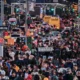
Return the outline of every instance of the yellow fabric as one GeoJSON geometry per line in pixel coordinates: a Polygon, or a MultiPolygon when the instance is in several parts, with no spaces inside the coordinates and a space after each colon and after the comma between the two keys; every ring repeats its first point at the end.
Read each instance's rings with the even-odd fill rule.
{"type": "Polygon", "coordinates": [[[31,33],[29,29],[28,29],[26,33],[27,38],[28,37],[31,37],[31,33]]]}
{"type": "Polygon", "coordinates": [[[44,22],[47,22],[48,23],[51,17],[52,16],[44,16],[44,19],[43,17],[44,22]]]}
{"type": "Polygon", "coordinates": [[[10,38],[8,40],[8,45],[14,45],[14,39],[10,38]]]}
{"type": "Polygon", "coordinates": [[[15,72],[18,72],[20,68],[17,66],[16,66],[13,68],[17,71],[15,72]]]}
{"type": "Polygon", "coordinates": [[[49,25],[55,26],[53,25],[55,25],[57,29],[60,29],[60,19],[56,17],[51,17],[49,21],[49,25]]]}
{"type": "Polygon", "coordinates": [[[9,39],[11,37],[9,36],[5,36],[4,39],[9,39]]]}

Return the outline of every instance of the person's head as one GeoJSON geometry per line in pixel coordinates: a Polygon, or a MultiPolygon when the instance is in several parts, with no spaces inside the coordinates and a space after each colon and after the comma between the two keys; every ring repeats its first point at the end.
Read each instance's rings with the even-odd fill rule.
{"type": "Polygon", "coordinates": [[[19,75],[22,75],[23,71],[20,69],[18,72],[19,75]]]}
{"type": "Polygon", "coordinates": [[[3,63],[3,67],[6,67],[6,63],[4,61],[3,63]]]}
{"type": "Polygon", "coordinates": [[[28,74],[30,75],[31,73],[29,70],[28,74]]]}
{"type": "Polygon", "coordinates": [[[67,74],[71,74],[72,72],[70,68],[67,69],[67,74]]]}
{"type": "Polygon", "coordinates": [[[14,71],[12,74],[12,77],[16,77],[16,73],[14,71]]]}
{"type": "Polygon", "coordinates": [[[53,71],[53,75],[56,75],[56,71],[54,69],[53,71]]]}
{"type": "Polygon", "coordinates": [[[77,70],[79,68],[77,67],[79,66],[75,65],[73,66],[74,70],[77,70]]]}
{"type": "Polygon", "coordinates": [[[1,76],[3,77],[7,74],[6,73],[3,69],[1,72],[1,76]]]}
{"type": "Polygon", "coordinates": [[[7,30],[4,31],[7,32],[7,30]]]}
{"type": "Polygon", "coordinates": [[[13,64],[13,67],[16,67],[16,64],[13,64]]]}
{"type": "Polygon", "coordinates": [[[26,58],[29,58],[29,54],[26,54],[26,58]]]}
{"type": "Polygon", "coordinates": [[[27,74],[28,72],[28,68],[27,67],[25,71],[26,71],[27,74]]]}

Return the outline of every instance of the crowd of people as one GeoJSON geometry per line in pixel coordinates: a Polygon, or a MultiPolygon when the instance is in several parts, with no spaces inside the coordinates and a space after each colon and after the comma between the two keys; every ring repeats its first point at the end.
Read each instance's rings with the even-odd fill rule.
{"type": "MultiPolygon", "coordinates": [[[[32,49],[33,49],[37,50],[33,53],[27,45],[26,47],[25,40],[24,38],[23,41],[20,41],[20,38],[16,39],[14,45],[8,45],[6,44],[7,40],[5,40],[4,49],[3,54],[4,52],[4,57],[0,57],[0,80],[80,80],[80,46],[80,34],[79,30],[75,29],[77,28],[73,26],[73,22],[71,18],[71,24],[67,26],[71,26],[71,28],[69,29],[62,30],[62,29],[57,31],[55,25],[53,26],[48,25],[48,24],[43,22],[43,20],[39,20],[40,22],[40,24],[38,24],[33,21],[29,21],[28,26],[29,29],[33,29],[34,31],[31,37],[32,37],[32,42],[30,44],[32,45],[32,49]],[[38,51],[38,47],[51,47],[54,49],[50,52],[40,52],[38,51]]],[[[9,30],[4,31],[3,35],[6,36],[13,34],[12,31],[11,25],[7,24],[9,28],[9,30]]],[[[25,35],[25,30],[21,29],[17,32],[24,34],[22,35],[25,35]]],[[[66,19],[62,19],[62,22],[65,23],[66,19]]],[[[12,27],[17,27],[21,23],[18,23],[18,25],[12,27]]],[[[25,23],[24,22],[22,19],[21,24],[25,23]]],[[[63,24],[66,26],[68,25],[63,24]]],[[[69,22],[68,19],[67,21],[69,22]]]]}

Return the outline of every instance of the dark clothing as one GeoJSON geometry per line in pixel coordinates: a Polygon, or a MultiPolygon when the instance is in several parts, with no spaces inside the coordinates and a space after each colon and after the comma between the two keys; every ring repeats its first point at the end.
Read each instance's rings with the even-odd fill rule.
{"type": "Polygon", "coordinates": [[[24,59],[23,63],[24,61],[24,65],[28,65],[29,63],[29,59],[24,59]]]}
{"type": "Polygon", "coordinates": [[[68,67],[72,69],[73,69],[73,63],[69,62],[68,61],[65,65],[66,68],[68,68],[68,67]]]}
{"type": "Polygon", "coordinates": [[[23,80],[25,79],[20,76],[18,76],[18,77],[13,80],[23,80]]]}
{"type": "Polygon", "coordinates": [[[10,80],[15,80],[15,77],[10,76],[10,80]]]}
{"type": "Polygon", "coordinates": [[[80,59],[78,59],[77,61],[77,65],[80,69],[80,59]]]}
{"type": "Polygon", "coordinates": [[[49,72],[45,72],[44,75],[47,77],[49,77],[49,72]]]}
{"type": "Polygon", "coordinates": [[[39,75],[35,75],[34,78],[34,80],[40,80],[39,75]]]}
{"type": "Polygon", "coordinates": [[[73,75],[71,74],[66,74],[63,78],[63,80],[73,80],[73,75]]]}

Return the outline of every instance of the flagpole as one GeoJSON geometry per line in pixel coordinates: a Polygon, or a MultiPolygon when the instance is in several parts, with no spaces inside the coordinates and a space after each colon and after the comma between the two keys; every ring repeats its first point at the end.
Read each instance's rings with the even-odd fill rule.
{"type": "Polygon", "coordinates": [[[26,16],[25,21],[25,43],[27,46],[27,38],[26,33],[28,29],[27,21],[28,17],[28,15],[27,15],[29,10],[27,9],[29,8],[28,4],[28,0],[26,0],[26,5],[25,16],[26,16]]]}

